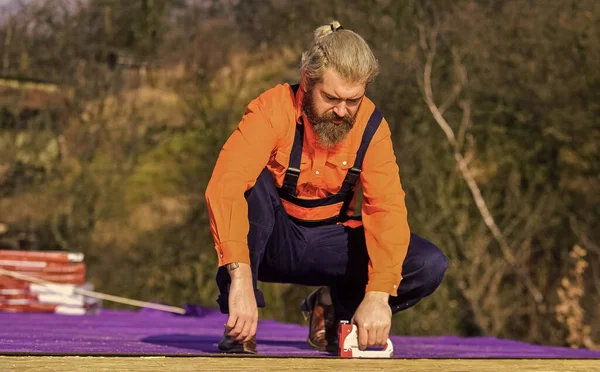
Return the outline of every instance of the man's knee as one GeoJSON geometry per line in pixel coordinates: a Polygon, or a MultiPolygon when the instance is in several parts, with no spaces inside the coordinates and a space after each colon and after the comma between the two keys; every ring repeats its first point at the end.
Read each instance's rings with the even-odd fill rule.
{"type": "Polygon", "coordinates": [[[446,271],[448,267],[449,261],[448,259],[441,250],[432,244],[431,244],[429,248],[429,254],[427,258],[425,271],[427,274],[427,278],[424,284],[425,288],[426,295],[430,295],[432,293],[438,288],[442,281],[446,271]]]}

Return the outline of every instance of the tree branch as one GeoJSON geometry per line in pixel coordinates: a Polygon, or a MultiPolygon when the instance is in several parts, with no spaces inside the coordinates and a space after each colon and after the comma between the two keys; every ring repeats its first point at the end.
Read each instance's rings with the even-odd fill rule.
{"type": "Polygon", "coordinates": [[[458,51],[453,48],[452,53],[454,64],[455,70],[455,74],[457,81],[453,84],[453,88],[451,93],[449,97],[439,106],[439,112],[443,115],[446,110],[453,104],[454,104],[457,98],[462,92],[464,86],[466,82],[466,72],[463,65],[460,62],[460,56],[458,51]]]}
{"type": "MultiPolygon", "coordinates": [[[[423,76],[423,84],[425,100],[434,118],[440,127],[444,132],[449,142],[453,148],[453,154],[459,169],[469,188],[481,215],[485,223],[499,245],[505,259],[508,263],[516,268],[517,272],[533,297],[539,305],[543,299],[541,292],[537,289],[529,275],[528,276],[523,267],[517,264],[516,260],[504,236],[498,227],[487,206],[479,188],[471,172],[465,159],[460,151],[460,145],[456,138],[453,130],[443,116],[434,99],[431,79],[433,62],[436,51],[436,40],[439,29],[438,24],[430,31],[428,47],[425,42],[426,38],[424,34],[425,30],[423,25],[419,25],[420,42],[421,46],[426,52],[426,61],[423,76]]],[[[464,112],[463,122],[467,122],[470,120],[470,106],[468,106],[469,112],[464,112]]]]}
{"type": "Polygon", "coordinates": [[[459,126],[458,138],[458,142],[459,148],[463,148],[466,132],[468,127],[471,120],[471,100],[463,100],[458,103],[463,110],[463,114],[460,127],[459,126]]]}

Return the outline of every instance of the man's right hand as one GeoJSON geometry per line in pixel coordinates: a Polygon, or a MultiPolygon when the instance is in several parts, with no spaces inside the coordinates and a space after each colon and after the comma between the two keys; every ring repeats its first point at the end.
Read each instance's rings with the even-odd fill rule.
{"type": "Polygon", "coordinates": [[[248,342],[256,333],[258,318],[258,310],[252,280],[252,275],[250,265],[243,263],[229,263],[227,269],[231,278],[231,282],[228,301],[229,305],[229,317],[226,326],[229,331],[228,335],[240,342],[248,342]]]}

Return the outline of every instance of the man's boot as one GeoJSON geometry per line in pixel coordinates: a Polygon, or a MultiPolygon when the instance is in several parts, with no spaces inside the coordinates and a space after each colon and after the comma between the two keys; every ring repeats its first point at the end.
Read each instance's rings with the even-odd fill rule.
{"type": "Polygon", "coordinates": [[[247,342],[241,342],[236,340],[229,336],[230,329],[225,327],[224,333],[218,345],[219,351],[226,353],[252,354],[257,354],[256,341],[256,336],[254,336],[247,342]]]}
{"type": "Polygon", "coordinates": [[[321,287],[313,292],[302,302],[301,309],[305,319],[309,321],[309,332],[307,342],[312,348],[319,351],[336,352],[338,348],[338,329],[333,306],[329,297],[329,289],[325,287],[321,287]]]}

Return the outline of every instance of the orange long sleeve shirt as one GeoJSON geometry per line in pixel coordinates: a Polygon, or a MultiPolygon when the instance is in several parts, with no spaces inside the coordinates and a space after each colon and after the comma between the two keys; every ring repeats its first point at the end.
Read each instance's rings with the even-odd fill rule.
{"type": "MultiPolygon", "coordinates": [[[[248,206],[243,194],[254,185],[260,173],[266,166],[273,175],[277,187],[281,187],[289,161],[294,138],[296,122],[300,119],[303,91],[299,89],[295,98],[289,84],[277,86],[265,92],[249,104],[237,129],[230,137],[222,148],[206,191],[206,197],[212,234],[215,242],[220,266],[233,262],[250,263],[247,236],[249,229],[248,206]]],[[[397,288],[402,278],[402,264],[406,256],[410,237],[406,208],[388,123],[383,119],[372,140],[364,158],[359,184],[363,189],[362,219],[369,258],[369,279],[366,291],[386,292],[393,296],[397,296],[397,288]]],[[[354,163],[363,132],[355,125],[344,141],[333,148],[327,149],[317,145],[316,136],[310,125],[306,125],[297,190],[298,197],[312,199],[325,197],[339,191],[348,170],[354,163]]],[[[375,108],[374,103],[364,96],[356,115],[356,122],[366,122],[375,108]]],[[[346,224],[356,224],[355,220],[346,224]]]]}

